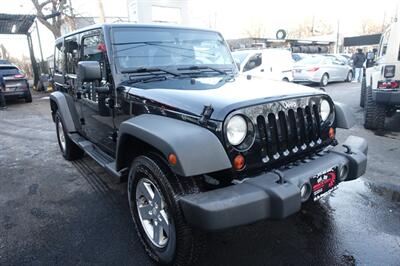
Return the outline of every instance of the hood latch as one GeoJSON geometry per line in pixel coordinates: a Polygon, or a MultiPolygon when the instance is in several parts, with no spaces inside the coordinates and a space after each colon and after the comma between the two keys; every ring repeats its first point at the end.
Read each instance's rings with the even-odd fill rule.
{"type": "Polygon", "coordinates": [[[204,108],[201,114],[201,118],[200,116],[199,122],[201,125],[205,125],[210,118],[214,110],[211,104],[209,105],[204,106],[204,108]]]}

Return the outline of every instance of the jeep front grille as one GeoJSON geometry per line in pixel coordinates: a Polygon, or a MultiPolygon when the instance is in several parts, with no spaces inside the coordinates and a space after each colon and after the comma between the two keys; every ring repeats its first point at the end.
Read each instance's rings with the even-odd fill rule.
{"type": "Polygon", "coordinates": [[[314,148],[320,145],[326,137],[321,130],[321,124],[318,105],[314,104],[294,109],[288,109],[280,110],[276,113],[271,112],[266,114],[258,115],[256,119],[262,157],[263,162],[266,163],[271,160],[279,160],[282,156],[284,157],[314,148]]]}

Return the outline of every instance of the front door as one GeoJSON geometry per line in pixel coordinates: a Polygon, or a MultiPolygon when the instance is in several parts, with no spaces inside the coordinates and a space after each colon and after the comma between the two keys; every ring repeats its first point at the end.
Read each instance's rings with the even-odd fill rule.
{"type": "MultiPolygon", "coordinates": [[[[80,110],[83,133],[89,140],[111,155],[115,156],[116,142],[116,132],[112,111],[109,107],[107,100],[111,97],[112,89],[108,92],[101,92],[97,88],[105,85],[111,81],[107,69],[107,58],[102,35],[100,30],[95,30],[83,34],[81,40],[81,61],[99,61],[102,71],[102,81],[90,82],[85,82],[80,89],[80,96],[78,100],[80,110]]],[[[110,85],[110,89],[114,86],[110,85]]]]}

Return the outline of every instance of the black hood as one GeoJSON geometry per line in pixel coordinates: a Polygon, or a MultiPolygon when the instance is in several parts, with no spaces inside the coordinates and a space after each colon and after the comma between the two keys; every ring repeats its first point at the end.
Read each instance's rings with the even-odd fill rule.
{"type": "Polygon", "coordinates": [[[196,78],[194,82],[189,79],[171,79],[164,81],[135,84],[135,87],[129,87],[128,93],[149,100],[166,107],[170,106],[183,112],[200,116],[205,106],[211,105],[214,110],[211,119],[222,121],[230,112],[244,107],[285,99],[321,94],[326,94],[320,90],[287,82],[271,81],[254,77],[249,80],[245,77],[238,77],[234,80],[228,80],[222,77],[209,77],[207,78],[196,78]]]}

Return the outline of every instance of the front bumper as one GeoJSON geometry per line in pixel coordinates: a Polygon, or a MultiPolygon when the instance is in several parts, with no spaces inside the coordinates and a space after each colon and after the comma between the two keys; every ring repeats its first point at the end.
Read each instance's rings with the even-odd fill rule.
{"type": "Polygon", "coordinates": [[[368,146],[365,139],[353,136],[351,136],[342,144],[349,148],[349,150],[342,146],[338,146],[331,150],[314,156],[288,168],[279,172],[285,182],[281,182],[279,175],[275,172],[270,172],[246,179],[242,183],[222,188],[196,194],[187,195],[180,198],[180,203],[186,219],[189,224],[195,227],[205,230],[219,230],[247,224],[266,219],[282,219],[300,211],[302,200],[300,194],[300,188],[302,185],[310,182],[310,178],[321,172],[334,166],[342,167],[346,166],[348,170],[347,178],[343,181],[353,180],[364,174],[366,170],[368,146]]]}
{"type": "Polygon", "coordinates": [[[400,90],[382,90],[376,89],[372,91],[373,99],[376,102],[381,104],[396,105],[400,105],[400,90]]]}

